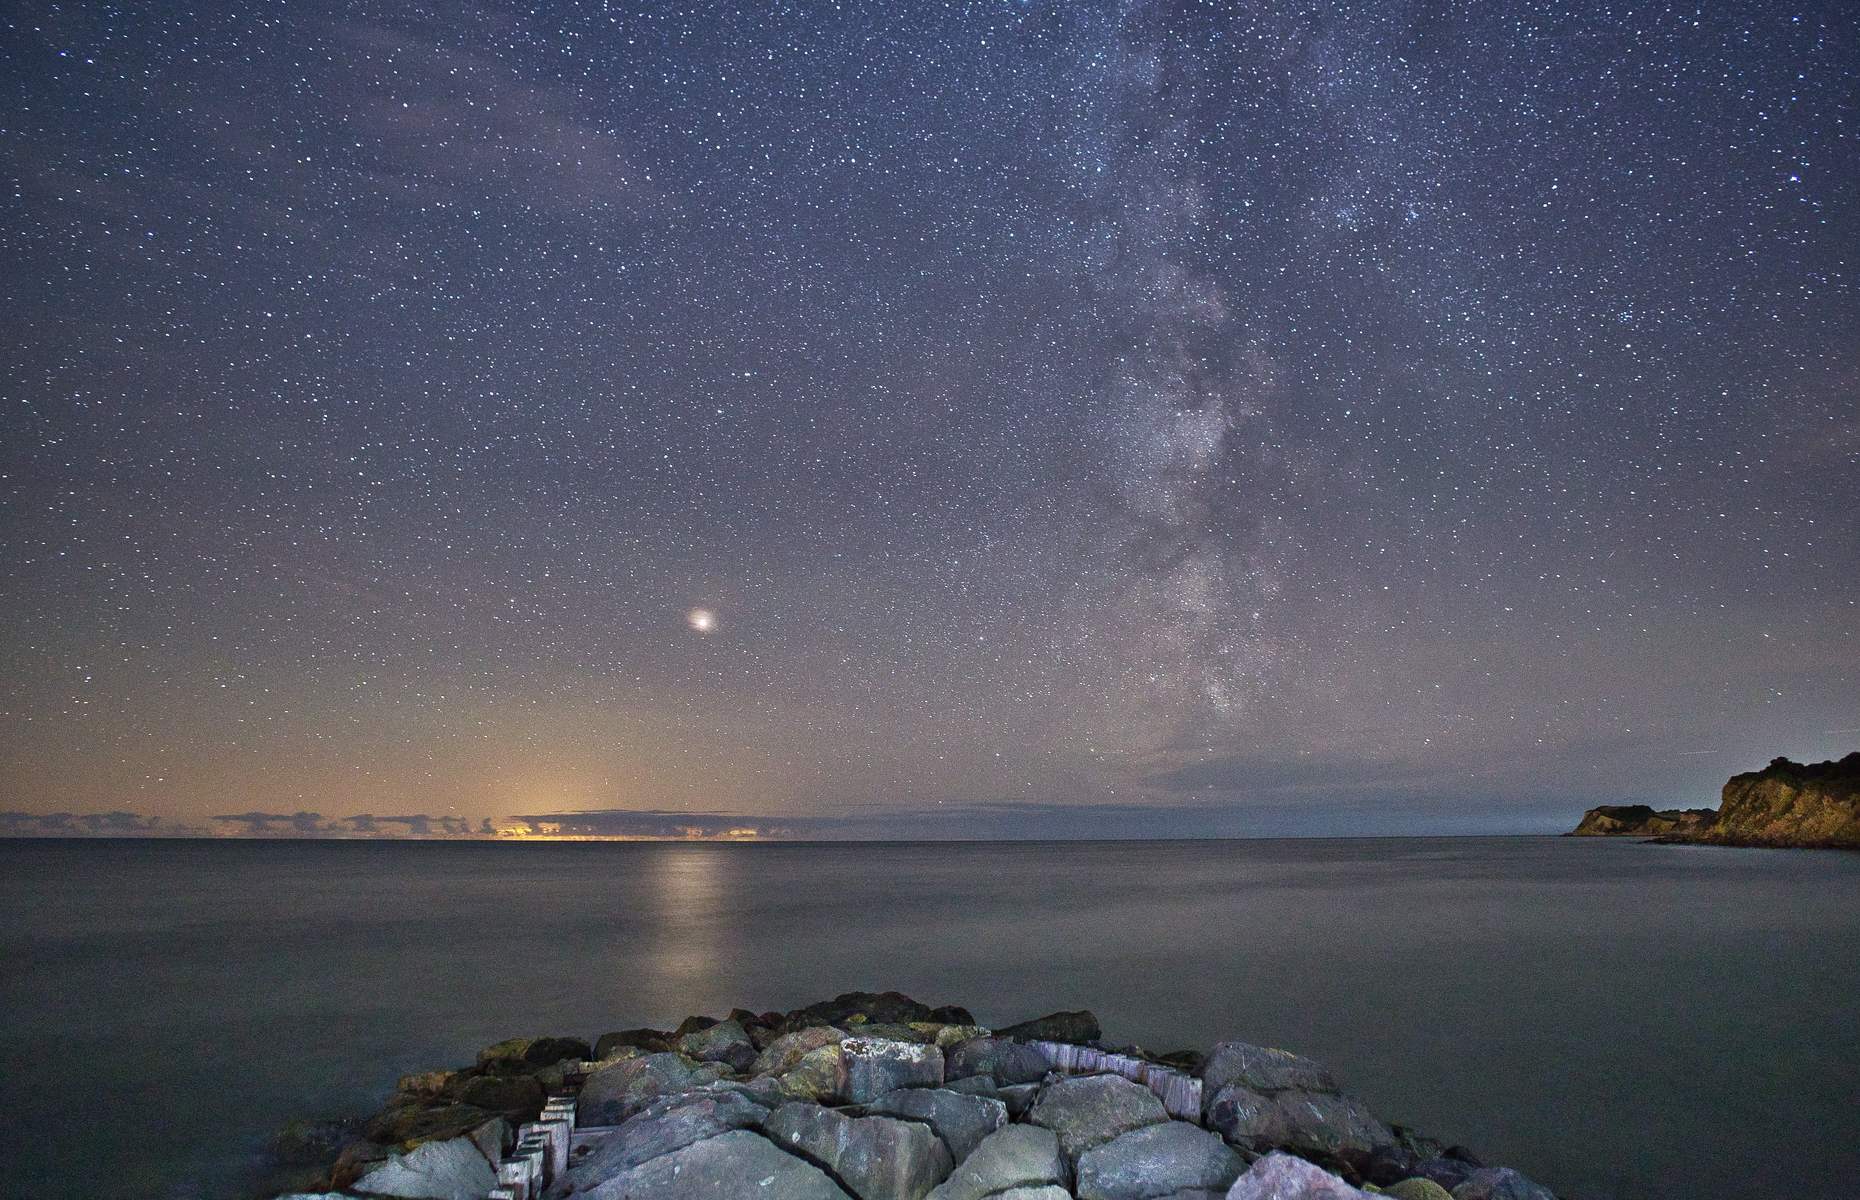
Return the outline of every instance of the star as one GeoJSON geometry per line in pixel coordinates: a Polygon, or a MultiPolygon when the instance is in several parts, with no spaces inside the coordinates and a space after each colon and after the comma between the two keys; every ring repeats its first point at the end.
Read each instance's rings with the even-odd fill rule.
{"type": "Polygon", "coordinates": [[[714,631],[717,625],[716,614],[707,608],[693,608],[687,615],[686,619],[689,626],[698,633],[709,633],[714,631]]]}

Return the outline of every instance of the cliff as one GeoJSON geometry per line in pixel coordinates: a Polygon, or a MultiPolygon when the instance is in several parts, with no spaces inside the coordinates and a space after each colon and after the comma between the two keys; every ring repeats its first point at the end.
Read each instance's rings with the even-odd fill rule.
{"type": "Polygon", "coordinates": [[[1836,761],[1802,765],[1779,757],[1762,770],[1735,775],[1724,786],[1721,805],[1715,821],[1698,833],[1699,840],[1723,844],[1860,848],[1860,751],[1836,761]]]}
{"type": "Polygon", "coordinates": [[[1695,832],[1711,822],[1717,815],[1712,809],[1689,809],[1655,810],[1645,805],[1603,806],[1589,810],[1570,836],[1657,836],[1695,832]]]}
{"type": "Polygon", "coordinates": [[[1860,751],[1836,761],[1802,765],[1780,756],[1762,770],[1735,775],[1724,785],[1719,809],[1655,810],[1646,805],[1602,806],[1587,811],[1572,836],[1636,836],[1729,845],[1860,848],[1860,751]]]}

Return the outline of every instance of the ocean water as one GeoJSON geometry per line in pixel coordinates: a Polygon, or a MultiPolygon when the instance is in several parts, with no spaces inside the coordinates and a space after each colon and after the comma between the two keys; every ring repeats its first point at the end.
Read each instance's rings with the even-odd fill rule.
{"type": "Polygon", "coordinates": [[[5,1197],[179,1198],[237,1196],[270,1133],[292,1116],[362,1110],[379,1103],[401,1072],[468,1062],[478,1046],[510,1035],[672,1025],[688,1013],[791,1007],[845,990],[899,988],[928,1003],[963,1003],[994,1024],[1071,1006],[1095,1009],[1111,1038],[1169,1050],[1234,1037],[1290,1048],[1323,1061],[1386,1116],[1523,1169],[1571,1198],[1853,1197],[1860,1188],[1860,855],[1663,846],[1546,838],[1107,843],[714,845],[88,841],[1,841],[0,1116],[9,1156],[0,1185],[5,1197]]]}

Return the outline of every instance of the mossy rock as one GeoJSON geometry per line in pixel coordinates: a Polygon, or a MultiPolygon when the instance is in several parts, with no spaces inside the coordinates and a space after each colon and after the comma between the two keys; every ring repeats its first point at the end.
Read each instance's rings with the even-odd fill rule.
{"type": "Polygon", "coordinates": [[[620,1051],[634,1049],[647,1053],[660,1053],[674,1050],[677,1039],[671,1032],[641,1028],[604,1033],[598,1038],[594,1048],[594,1057],[598,1062],[619,1056],[620,1051]]]}
{"type": "Polygon", "coordinates": [[[498,1114],[466,1103],[455,1102],[433,1105],[400,1103],[383,1110],[368,1121],[363,1129],[363,1135],[369,1141],[383,1146],[409,1149],[425,1141],[445,1139],[465,1135],[498,1114]]]}
{"type": "Polygon", "coordinates": [[[1383,1189],[1384,1194],[1394,1197],[1398,1200],[1452,1200],[1452,1194],[1439,1184],[1431,1180],[1417,1177],[1404,1180],[1383,1189]]]}
{"type": "Polygon", "coordinates": [[[490,1112],[511,1116],[521,1121],[531,1119],[541,1109],[545,1096],[544,1086],[536,1077],[528,1075],[496,1075],[487,1074],[460,1079],[447,1087],[447,1096],[457,1102],[490,1112]]]}
{"type": "Polygon", "coordinates": [[[586,1040],[569,1037],[509,1038],[485,1048],[477,1056],[478,1068],[482,1071],[504,1074],[526,1074],[564,1060],[586,1061],[593,1053],[586,1040]]]}

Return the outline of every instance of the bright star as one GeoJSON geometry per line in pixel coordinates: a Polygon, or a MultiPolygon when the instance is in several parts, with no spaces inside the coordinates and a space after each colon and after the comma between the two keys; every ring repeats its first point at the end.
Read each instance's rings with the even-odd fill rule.
{"type": "Polygon", "coordinates": [[[716,616],[712,611],[702,608],[697,608],[690,611],[687,615],[687,622],[693,630],[702,633],[712,632],[716,626],[716,616]]]}

